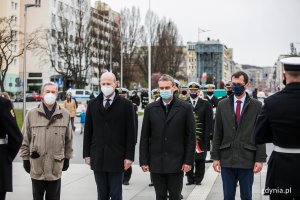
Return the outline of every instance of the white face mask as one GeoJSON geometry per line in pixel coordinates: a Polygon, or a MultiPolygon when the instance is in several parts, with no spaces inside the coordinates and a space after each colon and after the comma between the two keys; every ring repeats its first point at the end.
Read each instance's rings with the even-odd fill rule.
{"type": "Polygon", "coordinates": [[[45,94],[44,98],[43,96],[44,102],[48,105],[53,105],[55,103],[56,99],[57,98],[55,94],[51,93],[46,93],[48,94],[45,94]]]}
{"type": "Polygon", "coordinates": [[[111,95],[114,91],[114,88],[112,86],[108,86],[104,85],[106,86],[101,86],[101,90],[103,93],[105,97],[107,97],[111,95]]]}

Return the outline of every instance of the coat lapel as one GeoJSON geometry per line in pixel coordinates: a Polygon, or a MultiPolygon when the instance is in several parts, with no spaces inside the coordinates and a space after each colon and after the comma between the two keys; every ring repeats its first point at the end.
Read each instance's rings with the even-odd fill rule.
{"type": "Polygon", "coordinates": [[[179,109],[179,101],[175,98],[174,98],[173,102],[174,101],[171,109],[168,115],[167,114],[167,119],[166,123],[167,122],[173,118],[178,111],[179,109]]]}

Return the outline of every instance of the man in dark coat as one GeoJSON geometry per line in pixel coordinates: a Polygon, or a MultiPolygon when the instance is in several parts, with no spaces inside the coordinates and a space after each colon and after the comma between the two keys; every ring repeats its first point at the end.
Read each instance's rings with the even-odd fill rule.
{"type": "Polygon", "coordinates": [[[122,183],[124,170],[127,170],[131,165],[134,160],[135,144],[135,129],[133,104],[128,100],[119,96],[116,90],[117,82],[114,74],[110,72],[105,72],[100,79],[101,92],[98,97],[90,101],[87,110],[83,147],[83,156],[86,164],[90,165],[94,173],[97,186],[98,196],[98,200],[109,200],[110,198],[114,200],[122,200],[122,183]]]}
{"type": "Polygon", "coordinates": [[[186,101],[193,105],[193,111],[195,120],[196,130],[196,143],[195,154],[195,160],[194,164],[191,169],[187,174],[188,183],[185,185],[193,185],[191,184],[201,185],[204,176],[205,170],[205,160],[207,152],[207,148],[209,141],[209,139],[213,124],[213,112],[212,107],[208,101],[204,100],[199,97],[200,90],[200,86],[197,82],[192,82],[188,84],[190,98],[186,101]]]}
{"type": "Polygon", "coordinates": [[[4,200],[7,192],[12,192],[12,162],[16,156],[22,143],[23,138],[16,121],[16,117],[13,108],[12,103],[7,99],[0,97],[0,155],[0,200],[4,200]]]}
{"type": "Polygon", "coordinates": [[[140,143],[140,164],[144,172],[150,171],[152,176],[154,186],[157,200],[167,200],[167,192],[169,192],[169,200],[179,200],[183,182],[183,172],[189,172],[194,161],[195,144],[195,126],[192,106],[189,104],[174,97],[175,86],[174,79],[170,76],[165,74],[161,76],[158,82],[161,97],[160,100],[153,102],[146,107],[144,115],[140,143]]]}
{"type": "Polygon", "coordinates": [[[206,90],[206,94],[205,99],[207,99],[210,104],[211,104],[213,108],[217,108],[218,104],[218,98],[215,96],[214,95],[215,85],[211,84],[208,84],[205,86],[206,90]]]}
{"type": "Polygon", "coordinates": [[[252,200],[252,189],[254,174],[260,172],[267,157],[265,145],[255,145],[253,134],[255,121],[261,110],[261,102],[255,99],[250,98],[245,90],[249,85],[247,73],[240,71],[233,74],[231,78],[233,95],[219,102],[215,120],[214,136],[211,157],[213,160],[213,166],[215,171],[221,173],[223,184],[224,200],[230,200],[235,199],[235,197],[237,182],[239,182],[241,198],[243,200],[252,200]]]}
{"type": "Polygon", "coordinates": [[[265,189],[265,194],[269,194],[271,200],[300,200],[300,175],[299,171],[300,167],[300,117],[300,108],[299,104],[300,100],[300,57],[291,57],[280,60],[284,67],[284,82],[286,86],[283,90],[265,99],[263,108],[257,120],[255,131],[255,140],[257,144],[274,143],[274,149],[268,161],[268,168],[265,189]]]}
{"type": "Polygon", "coordinates": [[[228,81],[225,85],[225,87],[226,95],[222,97],[221,96],[218,100],[219,102],[224,99],[228,97],[233,94],[233,93],[231,89],[231,81],[228,81]]]}

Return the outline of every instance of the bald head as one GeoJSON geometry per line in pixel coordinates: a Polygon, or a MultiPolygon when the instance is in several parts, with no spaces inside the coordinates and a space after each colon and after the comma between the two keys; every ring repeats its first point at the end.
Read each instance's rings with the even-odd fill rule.
{"type": "Polygon", "coordinates": [[[118,83],[116,79],[116,77],[113,73],[109,72],[106,72],[102,74],[100,78],[100,86],[111,86],[115,89],[117,87],[118,83]]]}

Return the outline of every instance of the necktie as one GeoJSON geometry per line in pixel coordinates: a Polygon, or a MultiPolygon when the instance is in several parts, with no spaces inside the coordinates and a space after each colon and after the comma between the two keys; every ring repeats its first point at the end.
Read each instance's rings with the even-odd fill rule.
{"type": "Polygon", "coordinates": [[[240,117],[241,105],[242,101],[238,100],[235,102],[237,103],[236,110],[236,116],[235,114],[236,118],[236,123],[239,124],[240,120],[241,115],[240,117]]]}
{"type": "Polygon", "coordinates": [[[168,114],[169,110],[169,104],[166,104],[165,106],[166,110],[166,114],[168,114]]]}
{"type": "Polygon", "coordinates": [[[194,108],[195,107],[196,101],[194,99],[193,104],[194,108]]]}
{"type": "Polygon", "coordinates": [[[105,108],[105,109],[109,109],[108,108],[110,105],[110,100],[112,99],[106,99],[105,108]]]}

